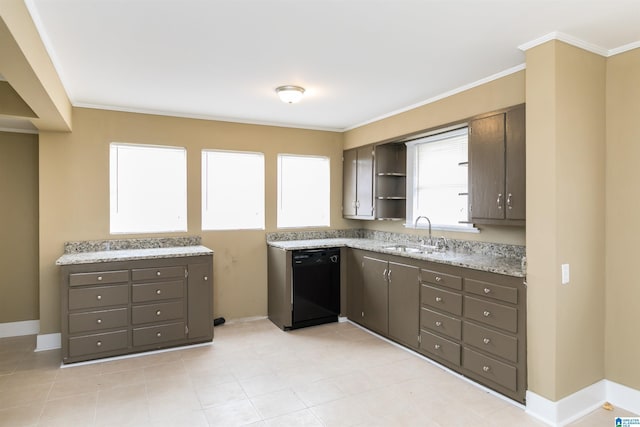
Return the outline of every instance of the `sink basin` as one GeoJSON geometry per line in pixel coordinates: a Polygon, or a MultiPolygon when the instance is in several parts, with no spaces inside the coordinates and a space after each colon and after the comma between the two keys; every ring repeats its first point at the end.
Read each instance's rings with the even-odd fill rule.
{"type": "Polygon", "coordinates": [[[422,253],[423,251],[422,249],[414,247],[402,245],[393,245],[395,246],[391,246],[385,247],[385,249],[399,252],[410,253],[422,253]]]}

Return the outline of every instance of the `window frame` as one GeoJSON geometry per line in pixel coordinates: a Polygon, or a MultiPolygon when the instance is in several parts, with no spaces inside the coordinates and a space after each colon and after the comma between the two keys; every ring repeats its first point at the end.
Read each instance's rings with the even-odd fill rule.
{"type": "Polygon", "coordinates": [[[114,235],[137,234],[179,233],[188,232],[188,184],[187,151],[185,147],[153,144],[146,144],[122,142],[114,142],[109,143],[109,234],[114,235]],[[119,190],[121,185],[119,171],[122,165],[119,160],[120,153],[117,148],[126,148],[129,147],[145,150],[149,150],[156,149],[180,152],[182,156],[180,167],[184,187],[182,191],[183,200],[172,202],[181,205],[182,210],[174,227],[159,228],[155,229],[136,226],[131,228],[121,227],[115,230],[114,227],[118,221],[114,216],[119,210],[120,203],[119,190]],[[116,158],[114,163],[114,154],[116,158]]]}
{"type": "Polygon", "coordinates": [[[219,149],[201,149],[201,229],[204,231],[220,231],[243,230],[265,230],[266,216],[266,204],[265,153],[261,152],[253,151],[225,150],[219,149]],[[210,153],[218,153],[235,154],[251,156],[259,156],[262,161],[261,188],[261,208],[259,213],[261,213],[261,225],[253,227],[217,227],[210,224],[205,224],[208,201],[208,176],[209,170],[204,163],[208,161],[205,157],[210,153]]]}
{"type": "MultiPolygon", "coordinates": [[[[468,123],[464,122],[447,128],[442,128],[405,142],[407,149],[407,176],[406,209],[406,219],[405,228],[414,229],[424,229],[428,228],[427,222],[421,222],[416,227],[415,219],[422,214],[417,212],[417,202],[416,198],[418,189],[417,162],[418,162],[417,149],[419,145],[430,143],[460,136],[468,132],[468,123]]],[[[476,233],[480,231],[471,223],[446,224],[434,222],[431,225],[432,230],[463,232],[476,233]]],[[[469,214],[468,211],[468,198],[467,201],[467,218],[469,214]]],[[[467,184],[468,182],[468,167],[467,169],[467,184]]],[[[468,183],[467,185],[467,193],[469,193],[468,183]]],[[[468,142],[467,144],[467,153],[468,151],[468,142]]]]}
{"type": "Polygon", "coordinates": [[[277,175],[276,214],[276,228],[281,229],[320,228],[329,228],[331,225],[331,159],[329,156],[310,154],[312,155],[303,154],[277,153],[277,175]],[[306,224],[302,225],[290,224],[284,224],[281,222],[283,217],[282,212],[282,158],[312,158],[321,159],[326,162],[327,168],[327,176],[326,215],[326,224],[306,224]]]}

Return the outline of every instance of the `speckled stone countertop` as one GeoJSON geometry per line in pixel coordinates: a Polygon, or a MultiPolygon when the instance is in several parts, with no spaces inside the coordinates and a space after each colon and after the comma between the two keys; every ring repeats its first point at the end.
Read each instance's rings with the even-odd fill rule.
{"type": "Polygon", "coordinates": [[[448,245],[448,250],[444,252],[420,253],[399,252],[388,248],[395,245],[402,244],[415,247],[416,243],[408,239],[403,241],[399,240],[403,235],[395,235],[390,239],[381,240],[368,237],[331,237],[294,240],[276,240],[267,240],[267,245],[287,250],[292,250],[335,247],[347,247],[364,250],[451,265],[518,277],[526,277],[526,263],[523,262],[524,248],[519,246],[490,244],[479,242],[470,242],[449,240],[448,245]]]}
{"type": "Polygon", "coordinates": [[[201,245],[201,237],[181,237],[177,238],[164,238],[130,239],[73,242],[65,242],[65,253],[56,262],[57,266],[133,260],[161,258],[172,258],[213,254],[213,250],[201,245]]]}

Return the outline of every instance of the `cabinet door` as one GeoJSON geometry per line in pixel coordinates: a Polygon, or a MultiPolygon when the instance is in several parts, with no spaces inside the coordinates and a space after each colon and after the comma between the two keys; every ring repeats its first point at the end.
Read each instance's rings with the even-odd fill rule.
{"type": "Polygon", "coordinates": [[[526,166],[525,107],[522,106],[506,112],[506,218],[513,220],[525,220],[526,216],[526,166]]]}
{"type": "Polygon", "coordinates": [[[343,151],[343,216],[348,217],[356,216],[357,166],[357,149],[343,151]]]}
{"type": "Polygon", "coordinates": [[[348,286],[347,307],[347,314],[348,318],[359,323],[362,323],[363,313],[363,282],[364,256],[361,251],[353,249],[347,249],[347,282],[348,286]]]}
{"type": "Polygon", "coordinates": [[[486,219],[505,219],[505,196],[504,192],[505,172],[505,114],[498,114],[472,121],[469,126],[469,158],[470,174],[469,178],[471,197],[471,218],[486,219]]]}
{"type": "Polygon", "coordinates": [[[357,216],[363,218],[373,218],[373,179],[374,161],[373,148],[370,146],[358,148],[357,153],[357,216]]]}
{"type": "Polygon", "coordinates": [[[212,262],[199,264],[189,264],[188,269],[188,282],[187,286],[188,298],[188,339],[201,338],[205,338],[212,339],[213,333],[212,286],[213,288],[212,266],[212,262]]]}
{"type": "Polygon", "coordinates": [[[389,262],[388,299],[388,320],[389,336],[394,339],[413,348],[418,348],[419,320],[419,312],[420,308],[419,303],[419,268],[414,266],[393,262],[389,262]]]}
{"type": "Polygon", "coordinates": [[[388,293],[387,278],[388,264],[386,260],[382,260],[365,256],[363,260],[363,279],[363,310],[364,314],[363,319],[363,324],[367,327],[381,334],[386,335],[388,331],[388,293]]]}

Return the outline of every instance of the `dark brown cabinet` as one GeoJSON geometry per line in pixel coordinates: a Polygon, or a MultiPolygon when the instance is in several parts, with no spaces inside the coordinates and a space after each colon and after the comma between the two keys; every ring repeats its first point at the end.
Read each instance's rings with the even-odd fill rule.
{"type": "Polygon", "coordinates": [[[343,217],[353,219],[374,219],[373,187],[374,155],[372,145],[343,151],[343,217]]]}
{"type": "Polygon", "coordinates": [[[348,261],[348,317],[353,320],[374,331],[413,348],[418,348],[419,284],[419,268],[394,257],[380,257],[370,252],[350,249],[348,261]]]}
{"type": "Polygon", "coordinates": [[[212,255],[162,258],[64,265],[61,269],[61,313],[62,357],[64,363],[69,363],[212,340],[213,335],[212,284],[212,255]]]}
{"type": "Polygon", "coordinates": [[[525,115],[525,107],[523,105],[502,112],[472,120],[469,124],[469,184],[470,200],[469,213],[471,222],[485,224],[524,225],[526,214],[526,200],[525,115]]]}

